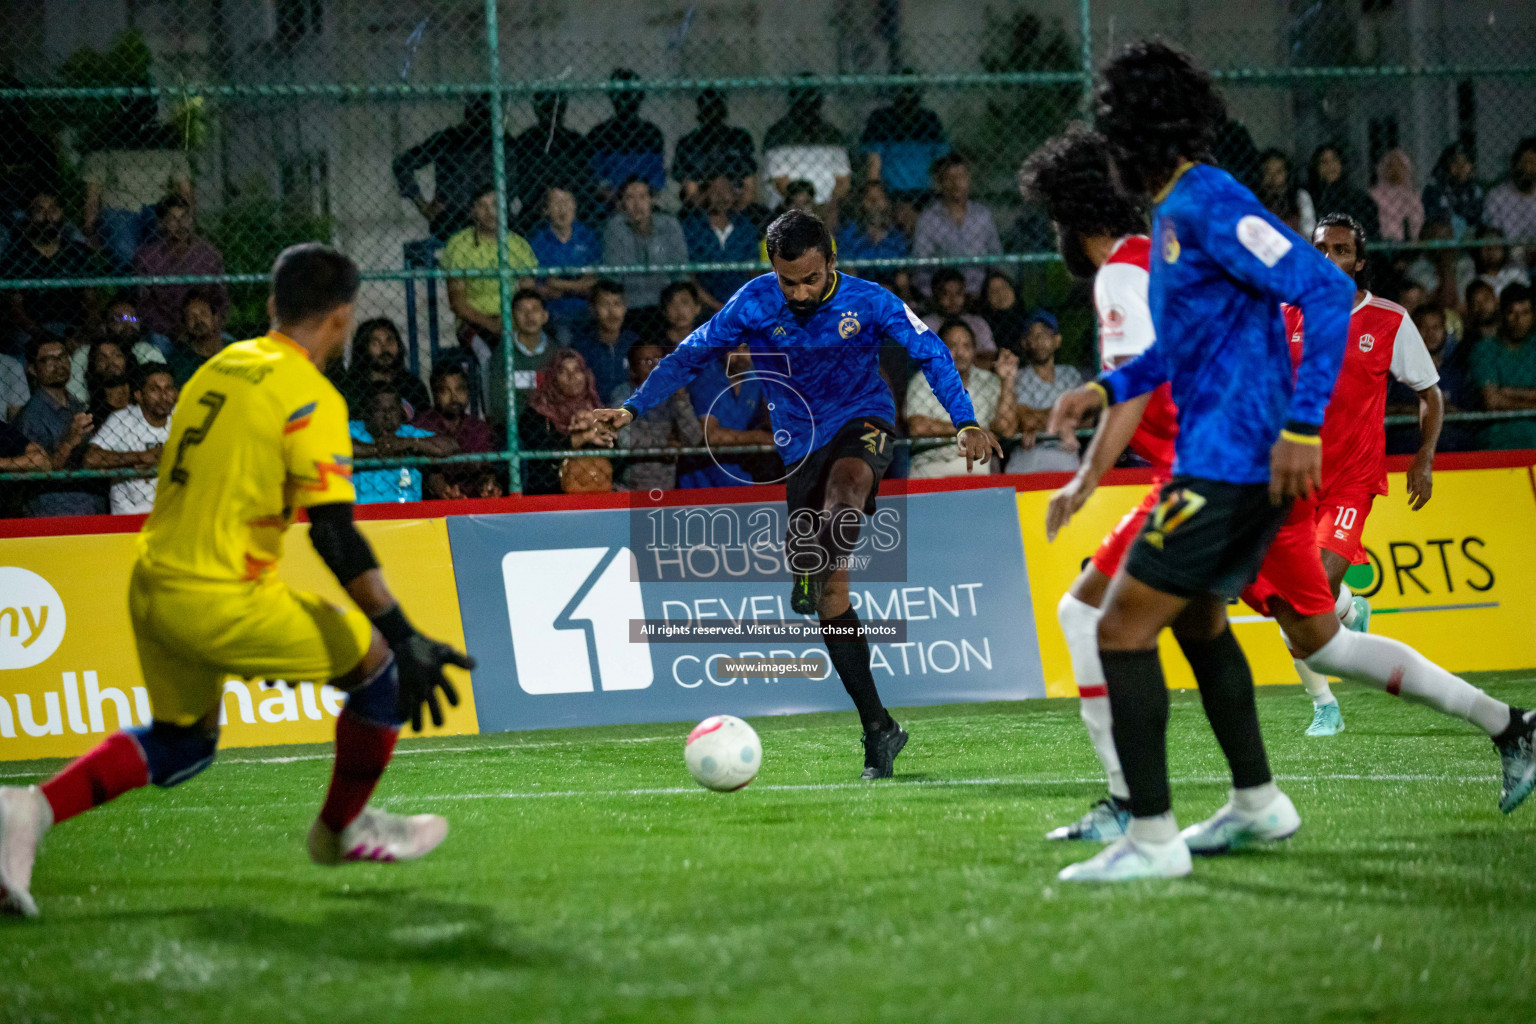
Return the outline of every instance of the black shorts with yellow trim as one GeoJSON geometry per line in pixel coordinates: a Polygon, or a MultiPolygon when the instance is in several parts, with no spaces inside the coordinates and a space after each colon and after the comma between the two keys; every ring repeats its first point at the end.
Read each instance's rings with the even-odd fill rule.
{"type": "Polygon", "coordinates": [[[1158,591],[1186,598],[1209,594],[1234,601],[1256,577],[1269,547],[1289,512],[1289,500],[1278,507],[1270,503],[1268,483],[1240,484],[1177,475],[1164,485],[1158,503],[1147,517],[1144,526],[1126,557],[1124,568],[1130,576],[1158,591]]]}
{"type": "Polygon", "coordinates": [[[880,481],[890,466],[895,453],[895,428],[886,420],[876,417],[859,417],[843,425],[828,443],[811,452],[789,468],[786,483],[786,500],[790,516],[801,509],[823,510],[827,478],[834,463],[843,458],[856,458],[870,466],[874,479],[863,509],[866,515],[873,514],[880,481]]]}

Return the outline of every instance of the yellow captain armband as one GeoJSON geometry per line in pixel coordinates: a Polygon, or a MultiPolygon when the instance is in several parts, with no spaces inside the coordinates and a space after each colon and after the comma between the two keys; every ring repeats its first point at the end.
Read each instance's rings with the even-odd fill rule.
{"type": "Polygon", "coordinates": [[[1090,381],[1085,386],[1097,393],[1103,406],[1107,408],[1112,404],[1108,390],[1104,385],[1097,381],[1090,381]]]}
{"type": "Polygon", "coordinates": [[[1309,435],[1283,429],[1280,434],[1280,439],[1299,444],[1315,446],[1320,446],[1321,440],[1320,435],[1309,435]]]}

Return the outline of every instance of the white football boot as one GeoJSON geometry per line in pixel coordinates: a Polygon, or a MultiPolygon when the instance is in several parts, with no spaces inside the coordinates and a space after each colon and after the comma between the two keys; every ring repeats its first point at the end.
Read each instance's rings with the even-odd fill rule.
{"type": "Polygon", "coordinates": [[[1291,800],[1281,791],[1267,805],[1256,812],[1239,809],[1231,799],[1213,816],[1184,830],[1181,835],[1192,855],[1215,856],[1256,844],[1282,841],[1294,835],[1301,826],[1301,820],[1291,800]]]}
{"type": "Polygon", "coordinates": [[[317,819],[309,831],[307,845],[311,859],[315,864],[328,865],[364,861],[384,863],[416,859],[426,855],[443,842],[448,832],[448,822],[441,816],[432,814],[400,815],[366,807],[338,836],[317,819]]]}
{"type": "Polygon", "coordinates": [[[1140,842],[1128,834],[1116,840],[1093,857],[1062,869],[1058,875],[1060,881],[1102,882],[1181,877],[1190,874],[1192,867],[1190,851],[1181,837],[1162,843],[1140,842]]]}
{"type": "Polygon", "coordinates": [[[53,822],[52,808],[37,786],[23,787],[0,787],[0,915],[36,917],[39,911],[30,893],[30,882],[37,848],[53,822]]]}

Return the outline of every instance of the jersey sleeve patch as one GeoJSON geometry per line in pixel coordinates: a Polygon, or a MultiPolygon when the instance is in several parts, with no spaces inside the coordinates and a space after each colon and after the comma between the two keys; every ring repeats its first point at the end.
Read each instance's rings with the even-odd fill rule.
{"type": "Polygon", "coordinates": [[[906,317],[916,332],[920,334],[930,331],[927,326],[917,315],[907,303],[903,302],[902,304],[906,317]]]}
{"type": "Polygon", "coordinates": [[[1259,215],[1250,214],[1241,218],[1236,225],[1236,234],[1239,241],[1251,254],[1267,267],[1272,268],[1292,249],[1292,242],[1259,215]]]}
{"type": "Polygon", "coordinates": [[[291,434],[308,426],[317,407],[318,402],[311,402],[296,410],[288,417],[283,429],[284,434],[291,434]]]}

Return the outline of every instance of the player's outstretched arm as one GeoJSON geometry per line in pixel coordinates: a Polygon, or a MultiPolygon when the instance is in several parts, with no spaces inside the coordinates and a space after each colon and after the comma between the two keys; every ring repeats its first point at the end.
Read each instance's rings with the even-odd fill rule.
{"type": "Polygon", "coordinates": [[[351,502],[338,502],[309,507],[311,539],[316,551],[391,648],[396,660],[399,677],[401,718],[409,716],[414,731],[422,730],[424,704],[435,726],[441,726],[444,720],[438,690],[452,707],[459,704],[458,692],[445,675],[444,668],[450,664],[466,670],[475,668],[475,660],[448,645],[425,638],[412,627],[386,585],[369,544],[355,528],[351,502]]]}
{"type": "Polygon", "coordinates": [[[1101,419],[1078,470],[1072,479],[1052,496],[1047,509],[1046,532],[1048,542],[1053,541],[1056,535],[1084,505],[1108,470],[1113,467],[1128,445],[1151,398],[1151,392],[1111,407],[1101,419]]]}
{"type": "Polygon", "coordinates": [[[960,452],[966,459],[968,473],[974,464],[986,464],[995,453],[1001,459],[1003,450],[992,432],[978,423],[970,397],[947,348],[899,298],[890,295],[880,329],[887,340],[903,345],[920,367],[931,388],[957,429],[956,441],[960,452]]]}

